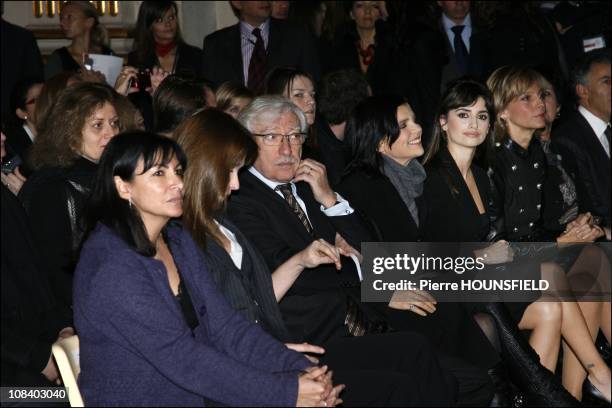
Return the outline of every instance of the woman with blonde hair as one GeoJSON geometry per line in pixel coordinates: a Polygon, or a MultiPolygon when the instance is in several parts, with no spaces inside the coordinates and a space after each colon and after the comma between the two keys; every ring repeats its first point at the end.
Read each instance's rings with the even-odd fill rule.
{"type": "MultiPolygon", "coordinates": [[[[582,243],[592,242],[603,235],[601,228],[594,224],[592,216],[588,213],[579,215],[575,220],[567,224],[564,233],[547,230],[543,224],[543,215],[547,210],[543,195],[547,181],[547,164],[544,152],[535,131],[546,126],[546,113],[545,94],[548,84],[542,75],[529,68],[504,66],[493,72],[486,83],[492,92],[496,111],[495,131],[496,141],[495,163],[489,172],[492,183],[492,204],[491,209],[492,231],[489,238],[525,242],[555,241],[561,244],[582,243]]],[[[578,303],[568,296],[563,301],[507,304],[519,322],[519,329],[529,330],[546,318],[556,335],[537,335],[533,332],[529,343],[538,353],[541,363],[551,371],[555,370],[559,351],[560,339],[565,341],[563,384],[576,398],[581,398],[582,381],[577,381],[581,372],[588,376],[586,387],[593,395],[610,402],[610,391],[611,377],[609,368],[598,353],[590,333],[597,332],[602,322],[595,327],[588,326],[578,303]],[[575,358],[581,364],[570,364],[575,358]]],[[[557,291],[571,294],[571,285],[559,263],[564,258],[554,258],[540,264],[540,273],[542,278],[555,283],[557,291]]],[[[567,265],[570,276],[575,268],[581,268],[583,256],[590,257],[599,256],[588,247],[581,251],[577,261],[573,255],[567,265]]]]}
{"type": "Polygon", "coordinates": [[[62,3],[60,14],[60,26],[66,37],[72,41],[68,47],[62,47],[54,51],[50,56],[45,67],[45,78],[48,79],[63,71],[79,72],[87,62],[87,54],[97,54],[114,55],[113,51],[108,47],[108,41],[106,29],[100,24],[97,9],[88,1],[68,1],[62,3]]]}

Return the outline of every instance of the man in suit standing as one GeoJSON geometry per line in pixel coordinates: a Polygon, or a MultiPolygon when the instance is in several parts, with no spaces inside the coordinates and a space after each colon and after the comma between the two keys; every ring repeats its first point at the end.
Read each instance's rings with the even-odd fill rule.
{"type": "Polygon", "coordinates": [[[461,76],[468,75],[478,78],[482,77],[482,68],[480,42],[477,29],[473,26],[470,10],[470,1],[438,1],[438,4],[441,9],[440,25],[446,40],[446,46],[448,58],[448,62],[442,69],[441,84],[441,91],[443,92],[449,82],[461,76]]]}
{"type": "Polygon", "coordinates": [[[227,81],[235,81],[245,85],[256,94],[261,93],[265,76],[273,68],[279,66],[294,66],[312,75],[315,79],[319,78],[319,62],[313,39],[309,33],[301,27],[292,25],[287,22],[271,18],[271,1],[232,1],[231,4],[240,20],[237,24],[217,31],[207,36],[204,40],[203,48],[204,54],[204,76],[217,86],[227,81]]]}
{"type": "Polygon", "coordinates": [[[608,239],[610,239],[610,196],[611,192],[610,165],[611,130],[610,126],[611,106],[611,71],[610,48],[590,52],[576,67],[573,74],[574,87],[578,102],[578,109],[573,113],[552,132],[553,147],[561,154],[565,169],[572,178],[576,186],[578,202],[580,212],[588,211],[595,215],[602,217],[608,239]]]}

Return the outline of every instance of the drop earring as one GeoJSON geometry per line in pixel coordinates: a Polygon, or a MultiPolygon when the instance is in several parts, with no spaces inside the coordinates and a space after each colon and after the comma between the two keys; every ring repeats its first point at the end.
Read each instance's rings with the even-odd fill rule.
{"type": "Polygon", "coordinates": [[[132,201],[130,196],[128,199],[128,204],[130,209],[132,209],[132,201]]]}

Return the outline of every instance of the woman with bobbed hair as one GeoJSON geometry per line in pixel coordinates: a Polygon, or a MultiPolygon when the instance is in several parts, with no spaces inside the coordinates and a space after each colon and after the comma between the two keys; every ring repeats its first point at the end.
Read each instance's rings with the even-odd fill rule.
{"type": "Polygon", "coordinates": [[[80,224],[84,207],[100,157],[108,141],[121,131],[120,117],[117,112],[117,103],[119,96],[112,88],[106,85],[83,82],[66,88],[52,107],[45,122],[45,126],[33,145],[30,154],[30,162],[35,172],[24,185],[19,196],[33,225],[34,238],[41,251],[46,264],[52,288],[62,304],[70,306],[72,302],[72,276],[83,232],[80,224]]]}
{"type": "Polygon", "coordinates": [[[101,158],[92,193],[87,218],[89,235],[83,247],[75,275],[75,318],[80,341],[80,390],[87,405],[99,406],[112,405],[142,406],[163,405],[197,406],[211,400],[224,404],[240,406],[335,406],[334,398],[324,399],[331,389],[331,381],[325,367],[314,367],[305,357],[288,349],[231,309],[220,294],[196,245],[183,228],[172,220],[182,215],[183,174],[188,162],[180,147],[168,137],[143,132],[122,134],[110,142],[101,158]]]}
{"type": "MultiPolygon", "coordinates": [[[[565,244],[592,242],[604,235],[603,231],[594,221],[590,213],[581,214],[574,220],[566,224],[565,231],[548,230],[543,223],[543,216],[548,210],[544,194],[550,182],[546,158],[539,139],[535,137],[536,131],[546,127],[546,91],[550,85],[540,73],[528,68],[505,66],[494,71],[488,79],[487,84],[493,95],[497,115],[495,125],[496,144],[494,164],[489,172],[491,180],[493,204],[491,208],[492,229],[491,238],[527,242],[550,241],[565,244]]],[[[536,339],[532,337],[530,342],[539,355],[543,365],[554,372],[556,365],[560,341],[564,340],[569,346],[564,348],[571,358],[564,358],[563,384],[576,398],[581,398],[583,382],[575,379],[586,376],[586,389],[610,403],[611,379],[610,369],[602,359],[594,345],[590,332],[596,333],[599,328],[607,327],[609,341],[609,322],[589,320],[592,326],[587,326],[581,307],[582,303],[567,300],[553,303],[555,316],[560,329],[556,337],[547,336],[536,339]],[[570,360],[581,364],[565,365],[570,360]],[[553,342],[555,347],[546,347],[553,342]]],[[[566,272],[572,272],[589,246],[578,255],[561,252],[562,256],[541,264],[541,278],[556,282],[571,295],[571,280],[567,283],[566,272]]],[[[513,311],[521,328],[529,326],[543,317],[542,313],[533,312],[535,303],[530,303],[526,309],[523,304],[514,304],[513,311]]]]}
{"type": "Polygon", "coordinates": [[[225,82],[219,86],[216,92],[216,107],[221,110],[230,115],[236,119],[242,110],[251,102],[255,95],[247,88],[243,85],[235,82],[225,82]]]}
{"type": "Polygon", "coordinates": [[[165,72],[171,74],[188,74],[196,78],[202,75],[203,54],[199,48],[189,45],[183,40],[178,21],[178,9],[175,1],[143,1],[140,6],[134,33],[134,40],[133,51],[128,54],[128,65],[142,71],[147,69],[154,73],[154,67],[158,67],[165,72]]]}
{"type": "Polygon", "coordinates": [[[108,41],[106,29],[100,24],[97,9],[88,1],[68,1],[62,3],[60,14],[60,25],[66,37],[72,41],[69,46],[57,49],[50,55],[45,68],[45,78],[48,79],[61,72],[80,72],[85,62],[84,58],[88,54],[98,54],[113,55],[113,51],[107,45],[108,41]]]}

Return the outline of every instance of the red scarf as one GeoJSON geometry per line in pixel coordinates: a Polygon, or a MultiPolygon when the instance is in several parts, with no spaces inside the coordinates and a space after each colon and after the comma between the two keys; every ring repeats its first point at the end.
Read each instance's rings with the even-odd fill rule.
{"type": "Polygon", "coordinates": [[[163,58],[167,55],[176,47],[176,43],[172,42],[167,44],[161,44],[157,42],[156,41],[154,45],[155,47],[155,52],[158,56],[163,58]]]}

